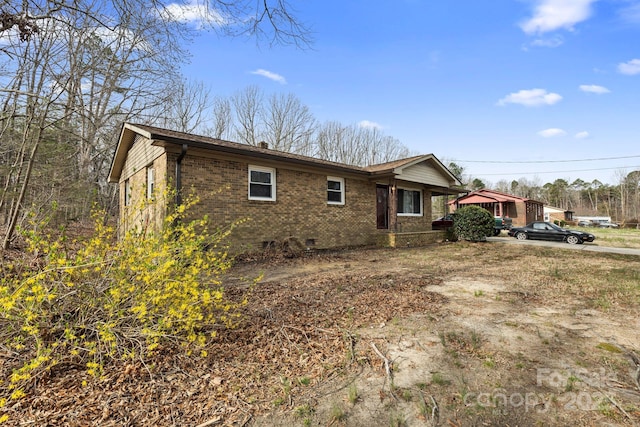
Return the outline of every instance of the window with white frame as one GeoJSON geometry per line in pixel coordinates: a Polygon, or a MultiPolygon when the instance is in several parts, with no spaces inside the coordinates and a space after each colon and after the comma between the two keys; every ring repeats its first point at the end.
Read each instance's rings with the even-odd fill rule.
{"type": "Polygon", "coordinates": [[[151,165],[147,167],[147,197],[148,199],[152,199],[154,195],[155,185],[155,177],[153,165],[151,165]]]}
{"type": "Polygon", "coordinates": [[[327,177],[327,203],[330,204],[340,205],[344,205],[345,201],[345,187],[344,178],[334,177],[327,177]]]}
{"type": "Polygon", "coordinates": [[[248,193],[249,200],[255,200],[276,201],[276,169],[263,167],[249,165],[249,186],[248,193]]]}
{"type": "Polygon", "coordinates": [[[397,191],[397,205],[398,215],[413,216],[422,216],[422,192],[419,190],[405,189],[399,188],[397,191]]]}
{"type": "Polygon", "coordinates": [[[130,180],[126,178],[124,185],[124,205],[128,207],[131,203],[131,187],[130,180]]]}

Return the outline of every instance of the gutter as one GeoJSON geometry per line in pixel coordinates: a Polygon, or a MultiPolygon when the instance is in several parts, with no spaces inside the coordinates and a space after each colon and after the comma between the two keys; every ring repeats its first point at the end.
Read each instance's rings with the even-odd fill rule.
{"type": "Polygon", "coordinates": [[[175,199],[176,203],[176,206],[180,206],[182,203],[182,161],[186,155],[188,146],[187,144],[182,144],[182,149],[180,154],[177,159],[176,164],[176,172],[175,170],[176,178],[176,195],[175,199]]]}

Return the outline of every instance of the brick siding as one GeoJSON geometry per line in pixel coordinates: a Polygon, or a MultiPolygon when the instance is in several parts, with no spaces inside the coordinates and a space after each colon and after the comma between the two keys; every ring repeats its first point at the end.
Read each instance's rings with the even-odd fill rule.
{"type": "MultiPolygon", "coordinates": [[[[233,251],[243,251],[262,250],[264,242],[281,243],[288,239],[293,239],[305,247],[322,248],[369,245],[376,243],[375,183],[364,180],[345,178],[345,205],[327,205],[327,176],[332,174],[310,171],[299,171],[257,162],[246,162],[204,157],[187,154],[182,163],[182,187],[185,194],[192,192],[200,197],[201,202],[194,207],[193,216],[208,215],[213,225],[227,227],[236,221],[247,219],[235,228],[232,234],[233,251]],[[248,168],[250,164],[256,166],[274,167],[276,171],[276,201],[248,200],[248,168]]],[[[169,154],[168,171],[174,171],[177,155],[169,154]]]]}

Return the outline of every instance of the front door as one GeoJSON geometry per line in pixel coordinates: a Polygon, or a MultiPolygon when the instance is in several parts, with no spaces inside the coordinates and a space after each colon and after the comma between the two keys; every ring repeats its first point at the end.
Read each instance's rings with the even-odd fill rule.
{"type": "Polygon", "coordinates": [[[376,202],[377,214],[377,229],[388,229],[389,223],[389,216],[388,201],[389,199],[388,186],[382,185],[377,185],[376,188],[377,204],[376,202]]]}

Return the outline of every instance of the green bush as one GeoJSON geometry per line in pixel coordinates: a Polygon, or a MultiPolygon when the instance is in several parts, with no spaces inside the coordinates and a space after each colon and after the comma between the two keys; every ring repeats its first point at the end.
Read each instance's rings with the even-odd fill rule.
{"type": "Polygon", "coordinates": [[[473,241],[485,241],[486,237],[492,235],[495,222],[494,217],[486,210],[478,206],[471,205],[460,208],[456,212],[456,219],[454,223],[454,231],[459,239],[473,241]]]}

